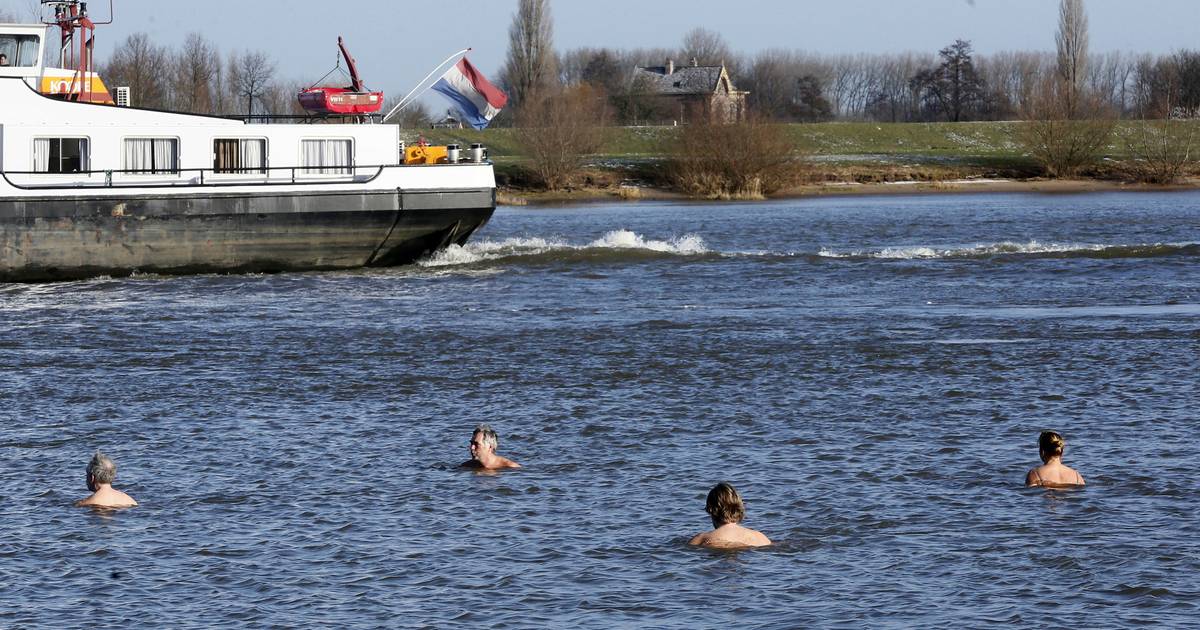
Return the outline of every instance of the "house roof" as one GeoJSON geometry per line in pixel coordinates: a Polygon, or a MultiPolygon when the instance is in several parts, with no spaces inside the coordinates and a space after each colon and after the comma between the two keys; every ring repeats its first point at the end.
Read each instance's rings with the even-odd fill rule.
{"type": "Polygon", "coordinates": [[[667,74],[667,67],[662,66],[642,67],[636,69],[634,80],[641,83],[650,91],[661,94],[713,94],[717,89],[719,80],[724,72],[724,66],[675,66],[673,74],[667,74]]]}

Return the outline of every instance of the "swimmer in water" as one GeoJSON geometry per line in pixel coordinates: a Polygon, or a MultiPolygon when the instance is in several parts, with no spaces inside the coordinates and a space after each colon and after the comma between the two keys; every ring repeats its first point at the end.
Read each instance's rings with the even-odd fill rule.
{"type": "Polygon", "coordinates": [[[745,516],[745,509],[743,501],[738,491],[729,484],[723,482],[714,487],[708,494],[706,502],[706,511],[710,516],[714,527],[712,531],[699,534],[692,538],[689,544],[710,547],[733,548],[766,546],[772,543],[762,532],[744,527],[739,524],[745,516]]]}
{"type": "Polygon", "coordinates": [[[119,508],[132,507],[138,505],[136,501],[128,495],[113,488],[111,484],[115,479],[117,468],[115,463],[108,457],[97,450],[86,469],[86,480],[88,488],[92,490],[93,494],[76,502],[75,506],[84,506],[108,508],[119,508]]]}
{"type": "Polygon", "coordinates": [[[488,424],[480,424],[474,430],[470,444],[471,459],[465,462],[460,466],[481,470],[520,469],[521,465],[507,458],[497,455],[495,452],[498,447],[498,435],[488,424]]]}
{"type": "Polygon", "coordinates": [[[1028,472],[1025,482],[1026,487],[1078,487],[1086,485],[1083,479],[1078,472],[1062,463],[1065,442],[1061,435],[1053,431],[1043,431],[1039,438],[1039,452],[1043,465],[1036,467],[1028,472]]]}

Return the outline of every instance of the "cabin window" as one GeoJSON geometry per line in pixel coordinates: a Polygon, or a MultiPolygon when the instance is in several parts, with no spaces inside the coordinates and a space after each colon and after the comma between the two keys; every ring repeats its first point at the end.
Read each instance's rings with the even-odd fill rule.
{"type": "Polygon", "coordinates": [[[215,139],[214,144],[214,172],[220,174],[266,174],[266,139],[215,139]]]}
{"type": "Polygon", "coordinates": [[[353,161],[352,157],[352,144],[350,140],[323,140],[302,140],[302,147],[301,166],[305,167],[304,173],[313,174],[351,174],[353,161]]]}
{"type": "Polygon", "coordinates": [[[85,172],[88,168],[88,140],[84,138],[35,138],[34,143],[34,164],[33,171],[40,173],[49,173],[56,174],[85,172]]]}
{"type": "Polygon", "coordinates": [[[22,35],[0,34],[0,54],[5,57],[3,65],[19,67],[31,67],[37,65],[40,40],[36,35],[22,35]]]}
{"type": "Polygon", "coordinates": [[[138,174],[174,174],[179,172],[178,156],[179,152],[179,140],[175,138],[126,138],[124,142],[124,170],[138,174]]]}

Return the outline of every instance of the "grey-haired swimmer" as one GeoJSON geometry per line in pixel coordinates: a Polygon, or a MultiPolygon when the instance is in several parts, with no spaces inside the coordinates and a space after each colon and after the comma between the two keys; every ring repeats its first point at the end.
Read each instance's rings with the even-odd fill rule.
{"type": "Polygon", "coordinates": [[[76,502],[75,506],[86,506],[110,508],[117,508],[132,507],[138,505],[134,499],[125,493],[113,488],[112,484],[116,476],[117,466],[111,459],[97,450],[86,468],[86,481],[88,488],[92,491],[91,495],[76,502]]]}
{"type": "Polygon", "coordinates": [[[481,470],[515,469],[522,467],[517,462],[496,454],[498,446],[498,435],[488,424],[478,424],[472,434],[470,445],[471,459],[465,462],[460,466],[481,470]]]}

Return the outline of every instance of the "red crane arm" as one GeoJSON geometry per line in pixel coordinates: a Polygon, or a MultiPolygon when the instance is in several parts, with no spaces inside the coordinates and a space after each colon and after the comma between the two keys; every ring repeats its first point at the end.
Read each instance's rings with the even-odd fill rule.
{"type": "Polygon", "coordinates": [[[341,36],[338,37],[338,43],[342,57],[346,60],[352,83],[352,88],[354,92],[364,92],[365,88],[358,74],[355,62],[353,58],[348,51],[341,36]]]}

